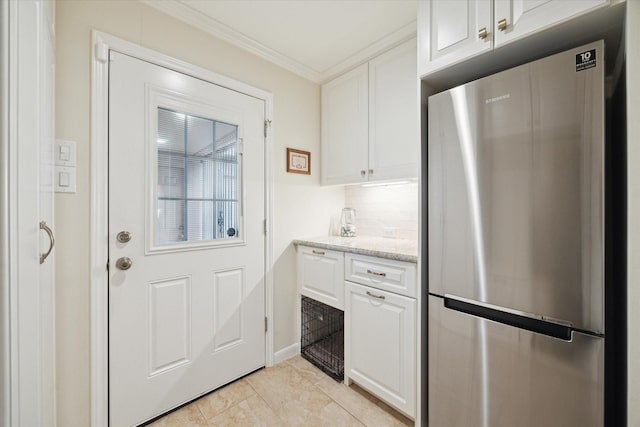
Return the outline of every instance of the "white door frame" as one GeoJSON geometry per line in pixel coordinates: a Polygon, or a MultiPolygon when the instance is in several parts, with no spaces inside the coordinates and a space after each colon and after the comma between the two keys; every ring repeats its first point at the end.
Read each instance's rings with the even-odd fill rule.
{"type": "MultiPolygon", "coordinates": [[[[108,257],[108,117],[109,50],[113,50],[259,99],[265,101],[265,121],[273,123],[273,94],[199,67],[129,42],[111,35],[93,30],[92,39],[91,138],[91,266],[90,272],[91,294],[91,426],[96,427],[108,427],[108,272],[106,268],[108,257]]],[[[265,147],[265,209],[266,223],[265,264],[265,311],[268,321],[265,346],[266,366],[273,365],[273,273],[272,206],[273,182],[272,175],[273,127],[266,128],[265,147]]]]}

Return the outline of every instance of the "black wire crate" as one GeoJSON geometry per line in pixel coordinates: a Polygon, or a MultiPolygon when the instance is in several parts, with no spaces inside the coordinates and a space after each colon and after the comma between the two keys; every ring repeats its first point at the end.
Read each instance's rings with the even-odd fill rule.
{"type": "Polygon", "coordinates": [[[344,312],[302,295],[301,314],[301,355],[306,359],[337,381],[342,381],[344,377],[344,312]]]}

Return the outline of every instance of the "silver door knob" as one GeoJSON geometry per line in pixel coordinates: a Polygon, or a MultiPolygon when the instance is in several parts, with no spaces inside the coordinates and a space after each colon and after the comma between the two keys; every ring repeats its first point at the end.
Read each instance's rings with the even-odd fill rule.
{"type": "Polygon", "coordinates": [[[128,243],[131,239],[131,233],[127,231],[122,231],[117,234],[116,238],[119,243],[128,243]]]}
{"type": "Polygon", "coordinates": [[[116,268],[120,269],[121,270],[126,270],[130,269],[132,265],[132,261],[130,258],[126,257],[120,257],[116,262],[116,268]]]}

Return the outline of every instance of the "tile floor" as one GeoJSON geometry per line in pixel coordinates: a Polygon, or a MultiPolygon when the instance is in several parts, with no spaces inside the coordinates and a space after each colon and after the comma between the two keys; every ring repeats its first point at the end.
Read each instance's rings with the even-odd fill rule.
{"type": "Polygon", "coordinates": [[[159,419],[149,426],[157,427],[192,426],[197,427],[230,426],[328,426],[332,427],[345,426],[373,426],[377,427],[392,426],[413,426],[413,422],[355,385],[349,387],[335,381],[298,355],[273,367],[261,370],[198,399],[190,404],[159,419]]]}

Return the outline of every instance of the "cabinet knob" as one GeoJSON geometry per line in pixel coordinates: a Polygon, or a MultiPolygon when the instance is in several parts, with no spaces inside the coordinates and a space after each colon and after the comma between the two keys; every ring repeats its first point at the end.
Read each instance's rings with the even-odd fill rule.
{"type": "Polygon", "coordinates": [[[366,171],[365,170],[361,170],[360,172],[362,177],[364,177],[366,175],[366,171]]]}
{"type": "Polygon", "coordinates": [[[488,34],[486,27],[483,27],[483,28],[479,30],[478,35],[479,38],[483,40],[487,38],[488,34]]]}
{"type": "Polygon", "coordinates": [[[497,27],[499,31],[505,31],[507,27],[507,20],[503,18],[504,19],[499,20],[498,23],[498,27],[497,27]]]}
{"type": "Polygon", "coordinates": [[[371,175],[375,172],[374,171],[373,169],[369,169],[369,175],[371,175]]]}

